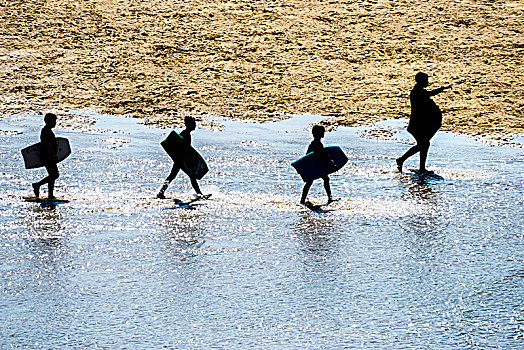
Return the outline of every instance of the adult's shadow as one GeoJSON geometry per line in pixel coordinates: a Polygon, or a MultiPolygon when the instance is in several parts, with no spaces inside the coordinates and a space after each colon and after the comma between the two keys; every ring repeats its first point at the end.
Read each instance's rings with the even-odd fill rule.
{"type": "Polygon", "coordinates": [[[403,173],[398,177],[400,183],[407,191],[409,197],[417,200],[418,201],[435,204],[435,205],[439,204],[439,195],[440,193],[439,188],[445,179],[443,177],[433,172],[413,170],[409,172],[403,173]]]}
{"type": "Polygon", "coordinates": [[[424,185],[441,182],[445,179],[441,176],[432,171],[424,171],[414,170],[410,176],[410,177],[413,183],[415,183],[419,185],[424,185]]]}

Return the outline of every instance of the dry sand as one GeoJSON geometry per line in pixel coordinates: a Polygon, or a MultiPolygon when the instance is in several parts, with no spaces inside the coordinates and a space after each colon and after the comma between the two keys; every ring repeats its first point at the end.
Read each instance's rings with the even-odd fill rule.
{"type": "Polygon", "coordinates": [[[341,1],[279,0],[275,1],[88,0],[0,0],[0,53],[1,115],[28,109],[33,111],[64,110],[79,108],[146,118],[149,123],[168,125],[179,122],[181,115],[219,115],[263,121],[281,118],[286,114],[311,113],[332,116],[331,123],[342,125],[368,124],[379,120],[409,117],[409,94],[417,70],[430,74],[430,88],[452,83],[455,89],[434,97],[444,112],[444,130],[494,137],[524,132],[522,117],[524,109],[524,1],[456,1],[444,0],[422,1],[341,1]]]}

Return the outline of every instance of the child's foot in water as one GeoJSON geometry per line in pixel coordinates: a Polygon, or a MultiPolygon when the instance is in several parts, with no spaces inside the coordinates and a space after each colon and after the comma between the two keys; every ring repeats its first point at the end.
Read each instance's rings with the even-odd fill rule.
{"type": "Polygon", "coordinates": [[[39,192],[40,188],[38,184],[37,183],[33,183],[32,186],[34,191],[35,197],[39,198],[37,197],[39,197],[39,192]]]}
{"type": "Polygon", "coordinates": [[[206,195],[199,193],[201,194],[196,194],[193,196],[197,199],[201,199],[206,200],[210,198],[212,194],[204,194],[206,195]]]}
{"type": "Polygon", "coordinates": [[[341,199],[339,198],[330,198],[332,197],[328,198],[327,205],[332,203],[333,202],[338,201],[341,199]]]}

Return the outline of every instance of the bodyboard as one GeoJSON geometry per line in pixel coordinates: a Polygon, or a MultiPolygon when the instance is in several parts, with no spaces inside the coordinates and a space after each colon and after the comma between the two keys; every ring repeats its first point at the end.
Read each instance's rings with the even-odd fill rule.
{"type": "Polygon", "coordinates": [[[209,171],[207,164],[201,155],[191,146],[183,143],[183,139],[176,131],[172,131],[165,140],[160,143],[166,152],[173,160],[175,162],[180,164],[182,170],[188,175],[199,180],[209,171]]]}
{"type": "MultiPolygon", "coordinates": [[[[44,166],[40,156],[41,150],[41,144],[40,142],[33,145],[27,147],[21,150],[25,165],[25,168],[28,169],[38,168],[44,166]]],[[[65,138],[57,137],[57,144],[58,148],[57,155],[58,162],[60,162],[67,158],[71,153],[69,141],[65,138]]]]}
{"type": "Polygon", "coordinates": [[[322,158],[320,154],[313,152],[311,152],[302,157],[291,164],[296,170],[302,178],[304,182],[306,182],[314,180],[330,174],[339,170],[347,163],[348,159],[340,147],[334,146],[329,146],[324,148],[328,156],[335,165],[329,164],[322,158]]]}

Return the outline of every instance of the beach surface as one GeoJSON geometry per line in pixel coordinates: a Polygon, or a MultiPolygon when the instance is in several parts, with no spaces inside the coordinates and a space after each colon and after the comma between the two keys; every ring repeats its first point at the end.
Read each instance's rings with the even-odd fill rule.
{"type": "Polygon", "coordinates": [[[524,107],[524,37],[523,33],[524,3],[520,1],[343,1],[194,1],[68,0],[24,0],[0,2],[0,117],[21,111],[38,112],[89,109],[99,112],[145,118],[146,125],[169,126],[179,123],[184,115],[208,115],[247,119],[260,122],[285,118],[290,115],[308,113],[331,117],[327,123],[334,125],[363,125],[383,120],[409,117],[409,92],[413,85],[415,72],[424,71],[430,75],[430,89],[453,83],[453,90],[434,97],[444,113],[443,130],[499,138],[524,133],[521,120],[524,107]]]}
{"type": "MultiPolygon", "coordinates": [[[[199,183],[204,194],[213,194],[209,200],[192,202],[190,179],[181,172],[168,188],[165,201],[154,197],[173,164],[159,143],[170,131],[142,125],[140,120],[108,115],[86,115],[97,120],[89,130],[56,128],[56,135],[71,140],[72,155],[59,164],[60,175],[54,191],[60,202],[26,200],[32,193],[31,183],[46,175],[45,169],[24,170],[20,149],[34,142],[41,128],[41,115],[26,113],[0,118],[0,161],[0,213],[0,349],[380,349],[521,349],[524,324],[524,233],[524,148],[491,146],[469,137],[440,131],[434,138],[429,164],[432,174],[413,171],[419,159],[407,160],[404,174],[396,170],[394,159],[409,146],[410,136],[404,129],[388,140],[359,136],[370,127],[341,127],[326,136],[326,144],[341,145],[350,162],[329,178],[336,201],[313,211],[298,204],[303,182],[290,164],[303,155],[311,135],[305,126],[319,121],[317,117],[304,115],[272,123],[253,123],[221,118],[223,130],[198,128],[194,133],[193,144],[212,169],[199,183]]],[[[322,181],[315,181],[307,198],[320,205],[327,200],[322,181]]],[[[396,120],[377,123],[397,127],[405,122],[396,120]]]]}

